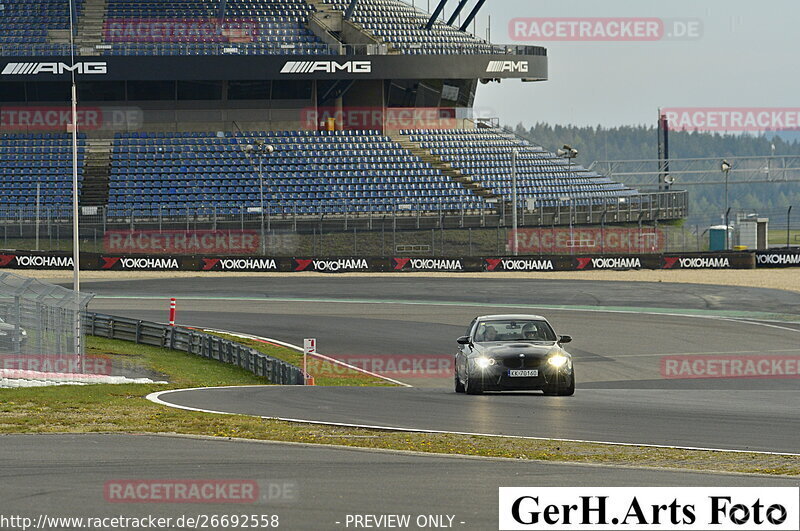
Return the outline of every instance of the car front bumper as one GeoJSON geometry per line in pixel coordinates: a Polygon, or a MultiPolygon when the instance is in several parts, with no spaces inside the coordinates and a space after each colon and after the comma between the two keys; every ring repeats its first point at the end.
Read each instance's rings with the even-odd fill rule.
{"type": "Polygon", "coordinates": [[[481,387],[486,391],[525,390],[541,390],[557,384],[568,385],[572,382],[572,367],[566,367],[556,368],[543,363],[538,369],[538,375],[534,377],[513,377],[509,375],[510,369],[504,366],[496,365],[483,368],[474,367],[470,374],[470,378],[481,382],[481,387]]]}

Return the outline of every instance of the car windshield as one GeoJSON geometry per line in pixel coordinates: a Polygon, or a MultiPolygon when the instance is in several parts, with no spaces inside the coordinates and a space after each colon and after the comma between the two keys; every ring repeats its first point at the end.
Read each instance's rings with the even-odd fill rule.
{"type": "Polygon", "coordinates": [[[548,323],[542,320],[499,320],[495,321],[482,321],[478,323],[474,338],[474,342],[519,341],[556,341],[556,335],[548,323]]]}

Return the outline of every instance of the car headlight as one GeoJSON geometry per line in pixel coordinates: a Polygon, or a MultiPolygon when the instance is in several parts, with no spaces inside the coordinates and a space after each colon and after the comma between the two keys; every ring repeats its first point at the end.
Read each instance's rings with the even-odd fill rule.
{"type": "Polygon", "coordinates": [[[495,360],[490,358],[484,357],[479,357],[475,359],[475,365],[481,369],[484,369],[490,366],[495,364],[495,360]]]}
{"type": "Polygon", "coordinates": [[[566,365],[569,361],[568,357],[560,354],[556,354],[548,358],[548,362],[552,367],[560,368],[566,365]]]}

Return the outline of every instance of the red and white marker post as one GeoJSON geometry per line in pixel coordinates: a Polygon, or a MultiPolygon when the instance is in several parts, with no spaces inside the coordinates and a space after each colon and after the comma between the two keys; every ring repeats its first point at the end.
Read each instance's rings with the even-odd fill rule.
{"type": "Polygon", "coordinates": [[[176,310],[176,301],[175,297],[170,299],[169,321],[169,325],[171,326],[175,326],[176,310]]]}
{"type": "Polygon", "coordinates": [[[315,381],[314,377],[310,376],[308,372],[308,368],[307,359],[309,355],[316,355],[316,339],[312,338],[308,338],[304,340],[303,370],[305,381],[305,385],[315,385],[315,381]]]}

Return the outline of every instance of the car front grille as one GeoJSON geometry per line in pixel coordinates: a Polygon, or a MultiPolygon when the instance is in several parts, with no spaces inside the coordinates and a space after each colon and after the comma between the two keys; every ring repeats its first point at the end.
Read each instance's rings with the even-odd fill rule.
{"type": "Polygon", "coordinates": [[[503,367],[510,369],[539,369],[542,365],[542,359],[531,357],[520,358],[516,357],[517,358],[507,358],[503,359],[503,367]]]}

